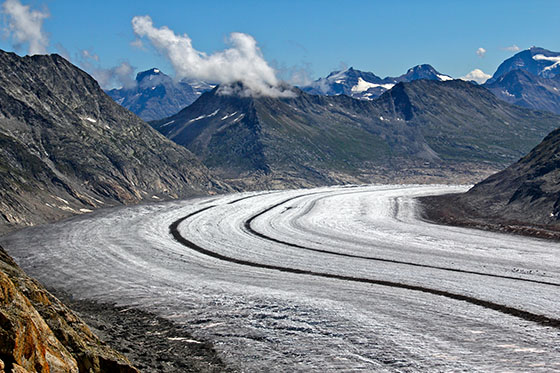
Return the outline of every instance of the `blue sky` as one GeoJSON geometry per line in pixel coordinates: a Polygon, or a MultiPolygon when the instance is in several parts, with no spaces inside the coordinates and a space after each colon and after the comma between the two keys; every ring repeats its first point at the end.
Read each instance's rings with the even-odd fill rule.
{"type": "MultiPolygon", "coordinates": [[[[159,52],[144,37],[142,49],[130,44],[139,37],[134,34],[131,24],[132,17],[150,15],[155,28],[167,26],[177,35],[188,34],[195,49],[211,54],[229,47],[225,41],[231,32],[240,32],[251,35],[257,42],[265,60],[286,79],[296,71],[314,79],[347,65],[385,77],[403,74],[408,68],[421,63],[429,63],[442,73],[458,78],[477,68],[492,75],[501,61],[516,53],[508,47],[517,46],[522,50],[534,45],[560,52],[560,1],[299,1],[124,1],[8,0],[20,2],[48,16],[42,20],[42,31],[47,39],[46,52],[63,54],[88,71],[108,69],[127,61],[137,72],[156,66],[173,76],[174,70],[165,53],[159,52]],[[96,58],[84,59],[84,50],[96,58]],[[481,47],[486,53],[475,53],[481,47]]],[[[9,18],[5,13],[2,19],[4,31],[0,48],[22,54],[28,53],[28,43],[23,43],[17,48],[7,29],[9,18]]]]}

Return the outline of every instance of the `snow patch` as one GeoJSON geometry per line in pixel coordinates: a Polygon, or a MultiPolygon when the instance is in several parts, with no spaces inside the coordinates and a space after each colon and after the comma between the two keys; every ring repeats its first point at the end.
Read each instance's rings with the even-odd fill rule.
{"type": "Polygon", "coordinates": [[[516,96],[512,94],[507,90],[502,90],[502,93],[507,96],[511,97],[515,97],[516,96]]]}
{"type": "Polygon", "coordinates": [[[548,57],[541,54],[536,54],[538,55],[533,56],[533,59],[537,61],[542,60],[553,62],[553,64],[546,67],[545,67],[543,71],[548,71],[560,66],[560,56],[550,56],[548,57]]]}
{"type": "Polygon", "coordinates": [[[187,122],[187,124],[192,123],[192,122],[207,118],[214,116],[218,113],[220,109],[218,109],[213,112],[213,113],[205,115],[202,115],[196,118],[192,119],[187,122]]]}
{"type": "Polygon", "coordinates": [[[237,111],[235,111],[235,112],[224,116],[224,117],[221,118],[221,120],[225,120],[237,114],[237,111]]]}
{"type": "Polygon", "coordinates": [[[188,343],[201,344],[202,342],[195,340],[187,338],[181,337],[168,337],[168,340],[173,341],[182,341],[186,343],[188,343]]]}
{"type": "Polygon", "coordinates": [[[67,206],[69,203],[69,202],[62,198],[57,196],[53,196],[56,197],[54,198],[66,204],[67,206]]]}
{"type": "Polygon", "coordinates": [[[441,81],[446,81],[453,80],[453,78],[449,76],[446,75],[436,74],[437,76],[440,80],[441,81]]]}
{"type": "Polygon", "coordinates": [[[244,118],[245,114],[240,114],[239,116],[232,121],[232,123],[236,123],[240,121],[240,120],[244,118]]]}
{"type": "Polygon", "coordinates": [[[96,119],[89,117],[84,117],[80,119],[86,120],[92,123],[96,123],[97,121],[96,119]]]}
{"type": "Polygon", "coordinates": [[[172,120],[162,125],[161,127],[164,127],[169,125],[175,122],[175,120],[172,120]]]}
{"type": "Polygon", "coordinates": [[[357,93],[366,91],[371,88],[374,88],[381,87],[388,90],[392,88],[395,84],[377,84],[368,82],[364,80],[360,77],[359,79],[358,77],[358,84],[352,87],[351,90],[352,92],[357,93]]]}

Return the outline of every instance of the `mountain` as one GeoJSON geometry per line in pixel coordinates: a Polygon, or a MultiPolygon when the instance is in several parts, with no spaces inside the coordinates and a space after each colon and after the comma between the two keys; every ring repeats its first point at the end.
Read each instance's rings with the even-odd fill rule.
{"type": "Polygon", "coordinates": [[[442,74],[435,70],[432,66],[427,64],[419,65],[409,69],[406,74],[404,74],[394,79],[398,82],[410,82],[415,80],[419,80],[423,79],[428,80],[444,81],[453,80],[453,78],[448,75],[442,74]]]}
{"type": "Polygon", "coordinates": [[[117,104],[104,93],[93,78],[58,55],[23,57],[0,51],[0,232],[17,226],[34,225],[74,214],[87,212],[98,207],[198,194],[221,190],[226,187],[214,178],[192,153],[166,139],[135,115],[117,104]]]}
{"type": "Polygon", "coordinates": [[[533,47],[520,52],[503,62],[492,77],[483,85],[501,99],[509,103],[529,108],[549,111],[560,114],[560,53],[547,50],[542,48],[533,47]]]}
{"type": "Polygon", "coordinates": [[[527,71],[518,69],[510,71],[500,76],[492,82],[484,84],[485,87],[501,99],[509,103],[533,109],[544,110],[560,114],[560,74],[554,78],[544,78],[533,74],[527,71]]]}
{"type": "Polygon", "coordinates": [[[213,88],[214,86],[201,81],[189,80],[185,80],[177,82],[156,68],[138,73],[136,79],[136,85],[132,88],[126,88],[114,89],[107,91],[108,95],[121,105],[139,116],[145,120],[154,120],[163,118],[172,115],[176,113],[193,102],[204,92],[213,88]]]}
{"type": "Polygon", "coordinates": [[[219,87],[202,95],[195,103],[173,116],[150,124],[164,135],[198,155],[208,167],[233,183],[239,183],[241,179],[262,181],[269,187],[318,185],[350,180],[372,181],[398,170],[412,176],[420,165],[436,173],[453,164],[457,171],[479,169],[486,166],[503,167],[518,159],[540,141],[549,132],[560,125],[560,117],[549,113],[531,111],[502,102],[485,89],[472,83],[456,80],[444,82],[425,80],[417,80],[407,83],[399,83],[375,100],[356,100],[344,95],[334,96],[311,95],[296,89],[294,98],[250,97],[224,94],[236,89],[230,87],[224,91],[219,87]]]}
{"type": "Polygon", "coordinates": [[[302,90],[310,94],[323,95],[338,95],[342,94],[359,99],[372,99],[378,97],[383,93],[393,87],[396,83],[405,82],[422,79],[442,81],[452,80],[452,78],[438,72],[430,65],[425,64],[416,66],[408,70],[407,73],[397,77],[391,77],[381,78],[370,72],[364,72],[350,68],[346,70],[333,72],[325,78],[321,78],[307,86],[301,87],[302,90]]]}
{"type": "Polygon", "coordinates": [[[540,236],[560,238],[560,128],[552,132],[537,146],[524,157],[504,170],[491,176],[477,184],[465,194],[431,197],[424,200],[428,218],[442,222],[457,225],[465,225],[540,236]]]}
{"type": "Polygon", "coordinates": [[[502,63],[492,77],[487,83],[494,83],[497,79],[511,71],[518,70],[523,70],[540,77],[545,78],[554,78],[560,74],[560,53],[547,50],[543,48],[535,47],[531,47],[530,49],[521,51],[502,63]]]}

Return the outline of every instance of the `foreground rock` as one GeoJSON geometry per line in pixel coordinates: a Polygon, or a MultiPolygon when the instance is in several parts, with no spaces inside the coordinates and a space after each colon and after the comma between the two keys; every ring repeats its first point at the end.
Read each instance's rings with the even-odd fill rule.
{"type": "Polygon", "coordinates": [[[127,373],[138,372],[124,356],[108,347],[95,336],[84,322],[45,289],[36,281],[27,276],[0,246],[0,358],[5,372],[108,372],[127,373]]]}
{"type": "Polygon", "coordinates": [[[179,197],[227,190],[190,152],[166,139],[135,115],[120,106],[104,93],[93,78],[58,55],[22,57],[0,50],[0,234],[10,229],[52,221],[74,214],[87,212],[100,207],[179,197]]]}
{"type": "Polygon", "coordinates": [[[560,128],[549,134],[544,140],[527,155],[506,169],[489,177],[464,194],[424,198],[426,216],[431,219],[445,223],[470,226],[526,234],[548,238],[560,239],[560,128]]]}

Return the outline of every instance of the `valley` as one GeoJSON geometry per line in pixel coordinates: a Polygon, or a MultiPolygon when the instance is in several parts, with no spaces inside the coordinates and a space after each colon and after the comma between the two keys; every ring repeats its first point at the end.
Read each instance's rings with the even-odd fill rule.
{"type": "Polygon", "coordinates": [[[557,25],[560,3],[549,2],[529,18],[526,4],[483,2],[475,18],[473,4],[444,7],[417,2],[358,3],[314,2],[248,2],[148,4],[112,2],[108,8],[90,2],[3,0],[0,9],[4,37],[0,40],[0,373],[287,372],[543,372],[560,371],[560,61],[557,25]]]}
{"type": "Polygon", "coordinates": [[[211,339],[226,365],[242,370],[264,370],[270,366],[298,371],[357,369],[382,371],[469,370],[549,371],[559,369],[557,294],[560,283],[560,263],[556,254],[559,244],[542,240],[432,224],[421,220],[415,197],[466,191],[464,186],[377,185],[349,186],[299,190],[244,193],[108,209],[41,227],[29,228],[1,237],[1,243],[25,270],[49,287],[62,290],[76,297],[144,309],[190,328],[194,338],[211,339]]]}

